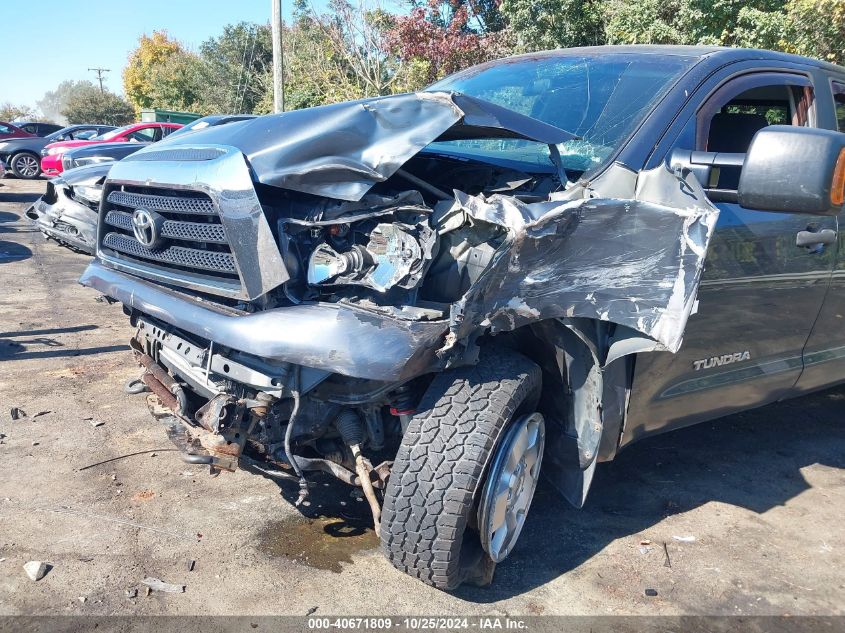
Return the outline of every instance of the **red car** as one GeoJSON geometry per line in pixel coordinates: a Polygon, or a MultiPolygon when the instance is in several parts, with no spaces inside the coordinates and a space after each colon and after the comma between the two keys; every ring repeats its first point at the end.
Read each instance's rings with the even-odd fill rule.
{"type": "Polygon", "coordinates": [[[4,140],[16,138],[33,137],[37,135],[28,132],[16,126],[6,122],[0,121],[0,140],[4,140]]]}
{"type": "Polygon", "coordinates": [[[44,175],[51,177],[58,175],[63,171],[62,164],[62,157],[64,153],[72,148],[100,143],[113,142],[157,142],[183,125],[171,123],[146,122],[131,124],[105,133],[88,140],[63,141],[49,144],[41,151],[41,168],[44,175]]]}

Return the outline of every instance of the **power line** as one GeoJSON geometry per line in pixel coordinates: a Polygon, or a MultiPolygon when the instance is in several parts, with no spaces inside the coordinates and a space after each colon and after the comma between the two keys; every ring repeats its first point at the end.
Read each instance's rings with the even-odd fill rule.
{"type": "Polygon", "coordinates": [[[88,71],[92,71],[96,72],[98,81],[99,81],[99,86],[102,94],[104,92],[103,81],[104,77],[104,73],[110,72],[110,69],[104,68],[88,68],[88,71]]]}

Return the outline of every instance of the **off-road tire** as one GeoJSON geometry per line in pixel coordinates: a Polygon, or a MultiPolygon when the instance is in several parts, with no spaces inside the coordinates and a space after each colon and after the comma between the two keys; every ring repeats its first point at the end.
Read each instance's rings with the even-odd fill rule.
{"type": "Polygon", "coordinates": [[[495,564],[482,549],[475,525],[476,503],[488,463],[505,428],[517,413],[533,411],[540,395],[541,369],[528,359],[508,349],[483,349],[477,365],[443,372],[433,379],[407,429],[393,465],[385,494],[380,531],[382,551],[396,568],[439,589],[454,590],[463,582],[486,584],[492,580],[495,564]]]}
{"type": "Polygon", "coordinates": [[[36,163],[40,163],[40,157],[30,152],[19,152],[11,157],[9,163],[9,167],[14,175],[19,179],[28,180],[36,179],[41,173],[40,164],[39,165],[38,169],[34,175],[26,175],[22,172],[18,161],[22,158],[27,157],[35,159],[36,163]]]}

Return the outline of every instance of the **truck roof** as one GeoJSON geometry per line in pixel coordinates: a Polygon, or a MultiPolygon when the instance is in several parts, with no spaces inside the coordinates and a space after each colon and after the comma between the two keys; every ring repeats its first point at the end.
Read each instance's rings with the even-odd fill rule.
{"type": "MultiPolygon", "coordinates": [[[[845,74],[845,67],[820,60],[793,54],[762,49],[696,45],[663,45],[639,44],[637,45],[609,45],[558,49],[524,54],[506,58],[507,60],[587,55],[596,55],[618,53],[645,55],[680,56],[711,60],[720,64],[749,60],[767,59],[786,62],[808,64],[841,74],[845,74]]],[[[488,63],[494,65],[504,60],[496,60],[488,63]]]]}

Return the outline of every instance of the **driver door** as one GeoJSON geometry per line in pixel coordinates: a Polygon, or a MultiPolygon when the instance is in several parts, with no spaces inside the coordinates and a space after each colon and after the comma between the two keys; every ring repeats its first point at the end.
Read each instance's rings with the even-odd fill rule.
{"type": "Polygon", "coordinates": [[[796,246],[798,232],[820,233],[823,229],[838,230],[835,217],[746,210],[735,202],[743,156],[755,132],[771,123],[816,126],[813,84],[808,76],[798,73],[758,72],[728,80],[703,103],[677,140],[670,162],[680,156],[706,162],[716,153],[734,166],[708,168],[703,184],[711,200],[721,211],[707,257],[698,294],[697,312],[690,318],[679,353],[651,353],[638,356],[624,444],[646,433],[679,427],[775,401],[793,387],[802,372],[802,351],[824,300],[836,254],[836,244],[828,239],[832,233],[825,232],[819,243],[796,246]]]}

